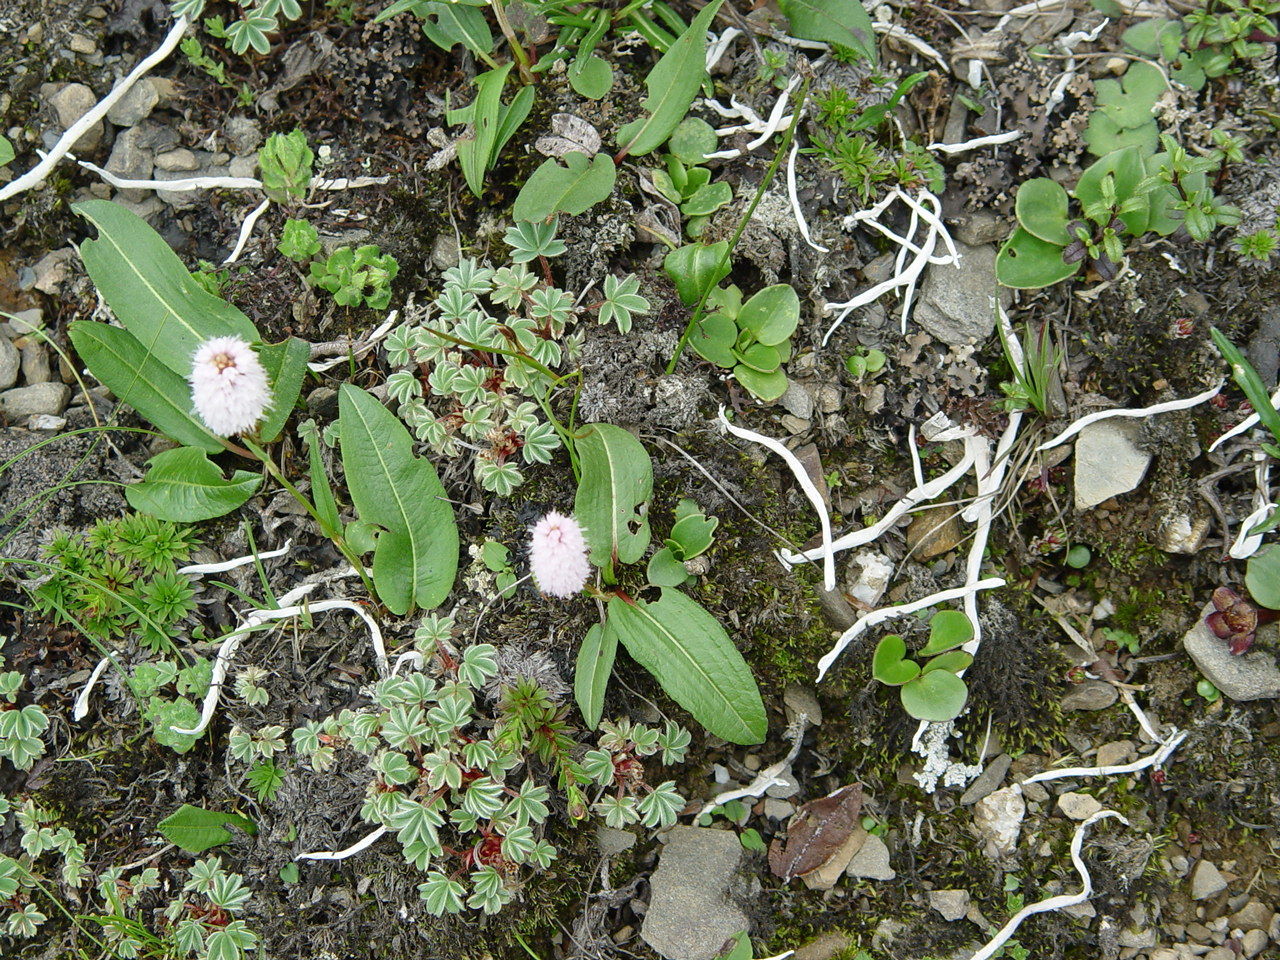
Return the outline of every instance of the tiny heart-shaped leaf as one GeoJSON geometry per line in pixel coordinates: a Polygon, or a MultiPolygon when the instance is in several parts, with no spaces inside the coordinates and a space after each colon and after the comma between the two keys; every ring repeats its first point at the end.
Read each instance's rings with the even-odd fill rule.
{"type": "Polygon", "coordinates": [[[958,647],[972,639],[974,634],[973,625],[963,612],[951,610],[942,610],[935,614],[930,622],[930,638],[924,649],[920,651],[920,656],[932,656],[958,647]]]}
{"type": "Polygon", "coordinates": [[[891,634],[884,637],[878,644],[873,656],[872,669],[874,678],[889,686],[900,686],[916,679],[920,673],[920,667],[915,661],[905,659],[906,645],[901,636],[891,634]]]}
{"type": "Polygon", "coordinates": [[[970,653],[960,650],[953,650],[935,657],[928,661],[922,669],[922,674],[926,674],[936,670],[945,670],[957,674],[972,664],[973,658],[970,653]]]}

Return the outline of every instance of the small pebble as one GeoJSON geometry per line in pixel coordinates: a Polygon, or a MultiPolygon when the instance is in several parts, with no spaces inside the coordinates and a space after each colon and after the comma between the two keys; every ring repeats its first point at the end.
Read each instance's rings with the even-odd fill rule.
{"type": "Polygon", "coordinates": [[[1061,795],[1058,799],[1058,808],[1064,815],[1073,820],[1082,821],[1102,810],[1103,806],[1095,797],[1083,793],[1069,792],[1061,795]]]}

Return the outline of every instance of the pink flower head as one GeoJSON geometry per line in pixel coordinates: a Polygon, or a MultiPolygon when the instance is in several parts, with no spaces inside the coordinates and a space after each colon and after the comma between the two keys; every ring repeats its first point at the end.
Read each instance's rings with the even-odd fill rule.
{"type": "Polygon", "coordinates": [[[590,572],[587,550],[581,526],[573,517],[550,511],[532,527],[529,552],[532,576],[541,592],[552,597],[569,598],[583,589],[590,572]]]}
{"type": "Polygon", "coordinates": [[[201,344],[194,354],[189,378],[195,410],[212,433],[227,437],[252,430],[262,418],[271,400],[271,392],[266,372],[257,355],[248,343],[236,337],[227,336],[210,339],[201,344]]]}

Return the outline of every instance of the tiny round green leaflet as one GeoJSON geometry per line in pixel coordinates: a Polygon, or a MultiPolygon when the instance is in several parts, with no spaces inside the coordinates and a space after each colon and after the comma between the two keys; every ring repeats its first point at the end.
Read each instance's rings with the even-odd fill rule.
{"type": "Polygon", "coordinates": [[[799,322],[800,308],[798,294],[790,284],[774,284],[762,289],[744,303],[737,317],[738,327],[751,332],[759,343],[770,346],[776,346],[789,338],[794,332],[799,322]]]}
{"type": "Polygon", "coordinates": [[[717,150],[718,141],[714,128],[704,120],[696,117],[687,117],[677,125],[668,142],[668,150],[685,165],[694,165],[702,163],[706,155],[717,150]]]}
{"type": "Polygon", "coordinates": [[[927,672],[900,688],[900,697],[904,709],[915,718],[932,722],[943,722],[954,719],[963,709],[967,699],[967,689],[962,679],[947,670],[940,669],[927,672]]]}

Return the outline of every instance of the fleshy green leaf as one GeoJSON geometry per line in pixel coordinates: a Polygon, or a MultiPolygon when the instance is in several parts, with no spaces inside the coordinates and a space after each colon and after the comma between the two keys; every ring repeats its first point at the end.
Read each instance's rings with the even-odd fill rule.
{"type": "Polygon", "coordinates": [[[724,314],[717,311],[703,317],[691,335],[689,343],[697,353],[705,359],[721,367],[732,368],[737,362],[732,351],[739,331],[733,320],[724,314]]]}
{"type": "Polygon", "coordinates": [[[967,689],[964,681],[953,673],[943,670],[937,670],[923,674],[900,688],[900,697],[904,708],[913,718],[935,722],[943,722],[954,719],[962,712],[967,698],[967,689]]]}
{"type": "Polygon", "coordinates": [[[1067,230],[1068,214],[1068,195],[1061,185],[1049,178],[1036,178],[1025,182],[1018,187],[1015,204],[1015,209],[1018,221],[1025,230],[1041,240],[1061,246],[1069,244],[1072,239],[1067,230]]]}
{"type": "Polygon", "coordinates": [[[683,516],[672,526],[671,539],[679,543],[682,553],[682,559],[690,560],[704,552],[711,546],[719,520],[713,517],[709,518],[700,512],[683,516]]]}
{"type": "Polygon", "coordinates": [[[648,94],[641,105],[644,115],[621,128],[617,140],[621,155],[639,156],[652,152],[665,142],[685,116],[707,76],[705,59],[706,33],[723,0],[711,0],[698,14],[655,65],[644,81],[648,94]]]}
{"type": "Polygon", "coordinates": [[[859,0],[779,0],[779,7],[790,23],[790,32],[795,38],[835,44],[860,52],[873,66],[878,63],[878,53],[870,18],[859,0]]]}
{"type": "Polygon", "coordinates": [[[457,526],[436,471],[427,460],[413,456],[413,442],[404,425],[373,396],[350,384],[344,384],[339,395],[341,454],[350,494],[361,520],[383,527],[374,550],[373,577],[381,599],[394,614],[403,615],[416,604],[428,610],[440,604],[451,590],[457,569],[459,550],[457,526]]]}
{"type": "Polygon", "coordinates": [[[640,511],[653,490],[652,463],[643,445],[627,430],[608,424],[592,424],[576,443],[582,473],[575,500],[575,515],[583,527],[593,563],[609,572],[614,562],[634,563],[639,561],[650,542],[649,519],[640,511]]]}
{"type": "Polygon", "coordinates": [[[660,600],[653,603],[616,597],[609,600],[609,622],[632,657],[658,680],[664,690],[710,732],[732,743],[751,744],[763,742],[768,724],[760,694],[750,669],[722,626],[706,610],[677,590],[663,589],[660,600]]]}
{"type": "Polygon", "coordinates": [[[581,96],[594,100],[602,99],[611,90],[614,80],[612,69],[607,61],[594,54],[584,57],[578,57],[572,62],[567,71],[567,77],[572,88],[581,96]]]}
{"type": "Polygon", "coordinates": [[[925,657],[951,650],[971,640],[974,635],[973,625],[967,615],[960,611],[952,610],[941,610],[934,614],[930,622],[930,639],[919,655],[925,657]]]}
{"type": "Polygon", "coordinates": [[[237,469],[229,480],[203,451],[192,447],[180,447],[159,453],[148,462],[148,471],[143,480],[125,487],[125,497],[135,510],[172,522],[195,522],[222,516],[238,508],[256,492],[262,480],[262,476],[237,469]]]}
{"type": "Polygon", "coordinates": [[[602,714],[604,698],[616,655],[617,636],[607,623],[593,625],[587,632],[579,648],[575,670],[574,685],[575,699],[588,727],[593,730],[597,728],[602,714]]]}
{"type": "Polygon", "coordinates": [[[1063,246],[1047,242],[1019,227],[998,253],[996,261],[996,272],[998,281],[1005,286],[1024,289],[1036,289],[1048,286],[1074,275],[1079,270],[1079,263],[1069,264],[1063,260],[1063,246]]]}
{"type": "Polygon", "coordinates": [[[1250,558],[1246,567],[1246,585],[1250,595],[1256,603],[1269,609],[1280,609],[1280,546],[1273,546],[1268,549],[1250,558]]]}
{"type": "Polygon", "coordinates": [[[892,686],[902,685],[915,679],[920,673],[919,665],[914,661],[905,658],[906,652],[905,642],[901,636],[891,634],[885,636],[878,644],[873,655],[872,666],[873,677],[882,683],[892,686]]]}
{"type": "Polygon", "coordinates": [[[685,305],[692,306],[701,299],[705,291],[716,286],[729,272],[728,241],[720,241],[711,245],[697,244],[685,245],[669,252],[664,259],[664,270],[675,285],[680,298],[685,305]]]}
{"type": "Polygon", "coordinates": [[[649,560],[646,573],[649,583],[655,586],[666,587],[676,587],[685,583],[689,578],[689,574],[681,561],[677,559],[669,546],[665,546],[654,554],[649,560]]]}
{"type": "Polygon", "coordinates": [[[743,387],[759,399],[766,402],[771,402],[781,397],[786,391],[788,383],[785,373],[780,369],[764,373],[741,364],[734,368],[733,375],[743,387]]]}
{"type": "Polygon", "coordinates": [[[204,289],[193,278],[165,240],[142,219],[118,204],[102,200],[92,200],[75,204],[72,209],[98,228],[98,239],[81,242],[80,253],[90,278],[122,325],[164,365],[184,379],[190,372],[192,355],[203,340],[221,336],[234,336],[251,343],[260,339],[252,322],[238,309],[204,289]]]}
{"type": "Polygon", "coordinates": [[[744,303],[738,315],[738,325],[743,329],[751,331],[759,343],[771,346],[780,344],[793,334],[799,321],[799,299],[795,290],[788,284],[774,284],[761,290],[744,303]]]}
{"type": "Polygon", "coordinates": [[[252,821],[238,814],[213,811],[184,803],[180,808],[156,826],[164,838],[188,853],[199,854],[230,839],[231,835],[225,826],[232,825],[243,830],[251,836],[257,835],[257,827],[252,821]]]}
{"type": "Polygon", "coordinates": [[[561,212],[573,215],[580,214],[609,196],[613,189],[616,178],[616,169],[611,158],[603,153],[589,159],[585,153],[573,151],[564,155],[562,165],[554,158],[548,158],[534,172],[522,188],[514,204],[512,215],[518,221],[543,221],[561,212]]]}
{"type": "Polygon", "coordinates": [[[127,331],[94,321],[74,321],[69,326],[69,335],[73,345],[91,372],[121,400],[131,406],[169,437],[183,444],[213,453],[224,451],[225,445],[197,419],[192,411],[190,387],[184,378],[165,366],[127,331]]]}
{"type": "Polygon", "coordinates": [[[307,364],[310,358],[310,344],[298,338],[292,337],[277,344],[263,344],[257,352],[272,385],[272,402],[259,428],[260,439],[264,442],[272,442],[280,436],[298,398],[307,370],[307,364]]]}

